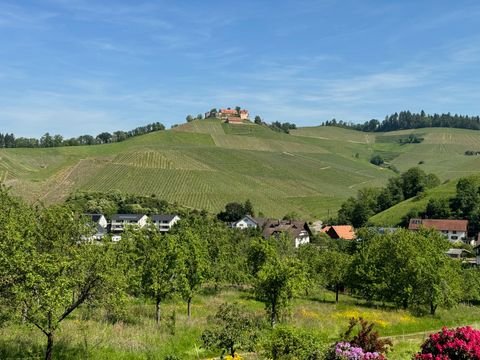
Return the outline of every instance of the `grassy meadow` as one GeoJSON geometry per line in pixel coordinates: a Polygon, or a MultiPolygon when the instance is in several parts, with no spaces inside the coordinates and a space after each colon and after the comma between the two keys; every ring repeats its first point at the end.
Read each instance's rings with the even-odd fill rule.
{"type": "Polygon", "coordinates": [[[288,134],[273,131],[266,127],[253,124],[234,125],[224,124],[217,120],[201,120],[181,125],[171,130],[157,132],[133,138],[123,142],[103,145],[41,149],[0,149],[0,179],[18,194],[31,201],[40,201],[48,204],[62,201],[74,190],[108,191],[114,189],[134,194],[151,195],[186,206],[218,213],[227,202],[251,200],[256,210],[268,216],[277,217],[293,211],[308,220],[321,219],[333,214],[347,197],[354,196],[359,188],[366,186],[383,186],[389,177],[396,176],[393,171],[369,164],[372,154],[380,154],[401,172],[413,166],[419,166],[427,172],[434,172],[444,181],[475,173],[480,167],[480,156],[464,156],[465,150],[480,150],[480,133],[472,130],[450,129],[428,129],[408,130],[385,133],[367,133],[333,127],[316,127],[300,128],[288,134]],[[400,144],[398,140],[412,133],[424,138],[421,144],[400,144]]]}
{"type": "MultiPolygon", "coordinates": [[[[159,328],[154,321],[154,305],[143,302],[130,303],[122,320],[114,324],[105,321],[103,312],[84,308],[62,324],[56,339],[55,358],[82,359],[163,359],[168,355],[175,355],[182,360],[197,359],[211,359],[219,355],[219,352],[204,350],[200,338],[202,331],[209,326],[209,316],[213,315],[221,303],[237,301],[249,311],[259,316],[264,316],[263,305],[252,298],[249,292],[234,290],[224,290],[217,294],[205,293],[194,298],[191,321],[187,321],[185,304],[178,301],[170,301],[163,306],[164,318],[159,328]],[[171,319],[174,311],[176,318],[174,327],[171,319]]],[[[341,295],[339,304],[334,304],[334,294],[329,292],[319,292],[307,297],[296,299],[293,303],[290,315],[286,320],[288,324],[303,328],[316,336],[326,347],[337,339],[339,335],[345,330],[350,318],[360,316],[375,323],[380,335],[391,337],[394,344],[393,351],[388,355],[389,359],[409,359],[430,332],[438,330],[443,326],[472,325],[479,325],[480,308],[462,305],[450,310],[439,309],[437,316],[416,317],[405,311],[365,305],[363,302],[345,295],[341,295]]],[[[0,329],[0,359],[42,359],[45,342],[44,334],[32,327],[17,325],[8,325],[0,329]]],[[[263,359],[259,353],[244,354],[245,359],[263,359]]]]}

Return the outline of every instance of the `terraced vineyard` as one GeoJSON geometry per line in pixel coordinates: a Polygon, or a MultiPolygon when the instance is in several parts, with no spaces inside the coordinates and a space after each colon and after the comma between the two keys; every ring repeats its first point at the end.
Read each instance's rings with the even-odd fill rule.
{"type": "Polygon", "coordinates": [[[280,216],[293,211],[308,219],[323,218],[334,214],[342,202],[363,186],[382,186],[389,177],[396,175],[391,171],[371,165],[369,160],[373,153],[380,153],[401,171],[413,166],[420,166],[428,172],[435,172],[444,180],[475,173],[480,169],[480,156],[464,156],[465,150],[480,150],[480,132],[454,129],[424,129],[376,134],[329,127],[300,128],[289,135],[272,131],[266,127],[253,124],[223,124],[216,120],[201,120],[182,125],[172,130],[152,133],[119,143],[95,146],[42,149],[0,149],[0,178],[16,193],[32,201],[55,202],[61,201],[71,192],[77,189],[104,191],[117,189],[125,192],[157,196],[171,202],[215,212],[219,211],[227,202],[251,199],[256,209],[268,216],[280,216]],[[421,144],[399,144],[398,139],[412,133],[417,134],[425,139],[421,144]]]}

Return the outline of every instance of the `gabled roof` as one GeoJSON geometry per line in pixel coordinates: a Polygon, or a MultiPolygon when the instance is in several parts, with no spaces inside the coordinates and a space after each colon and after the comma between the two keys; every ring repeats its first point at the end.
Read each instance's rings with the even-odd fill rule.
{"type": "Polygon", "coordinates": [[[331,237],[334,238],[338,238],[348,240],[353,240],[357,237],[356,236],[354,229],[351,225],[334,225],[330,226],[327,226],[321,230],[326,233],[331,237]]]}
{"type": "Polygon", "coordinates": [[[285,232],[289,234],[295,238],[299,236],[302,232],[306,231],[311,236],[311,231],[307,223],[303,221],[278,220],[272,220],[270,219],[266,221],[262,234],[264,238],[268,238],[272,236],[280,233],[285,232]]]}
{"type": "Polygon", "coordinates": [[[467,232],[468,224],[468,220],[461,220],[439,219],[425,219],[411,218],[409,224],[409,230],[417,230],[422,227],[435,229],[439,231],[456,231],[467,232]]]}
{"type": "Polygon", "coordinates": [[[138,221],[146,215],[143,214],[116,214],[112,216],[112,220],[119,221],[125,220],[132,221],[138,221]]]}
{"type": "Polygon", "coordinates": [[[105,215],[102,214],[84,214],[84,216],[89,217],[92,221],[93,222],[98,223],[98,222],[101,218],[101,217],[105,215]]]}
{"type": "Polygon", "coordinates": [[[157,215],[152,215],[151,218],[153,222],[170,222],[178,215],[172,214],[155,214],[157,215]]]}

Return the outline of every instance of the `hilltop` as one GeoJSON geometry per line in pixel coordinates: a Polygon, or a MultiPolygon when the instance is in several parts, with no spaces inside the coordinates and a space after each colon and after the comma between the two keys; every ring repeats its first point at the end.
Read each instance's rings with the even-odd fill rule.
{"type": "Polygon", "coordinates": [[[334,127],[310,127],[293,130],[288,134],[273,131],[267,127],[251,123],[239,124],[225,124],[218,120],[195,120],[170,130],[153,132],[118,143],[88,146],[30,149],[0,149],[0,177],[16,193],[31,201],[39,200],[46,203],[60,202],[74,190],[108,191],[114,189],[134,194],[151,195],[187,206],[217,212],[228,202],[251,200],[257,210],[269,216],[280,216],[293,211],[308,219],[321,218],[334,214],[342,202],[363,186],[382,186],[395,172],[373,165],[368,162],[373,154],[380,154],[401,172],[413,166],[421,166],[425,171],[436,173],[442,180],[453,179],[477,172],[480,164],[480,156],[464,156],[466,150],[480,150],[480,131],[436,128],[397,131],[386,133],[368,133],[334,127]],[[400,144],[399,139],[415,133],[425,139],[421,144],[400,144]]]}

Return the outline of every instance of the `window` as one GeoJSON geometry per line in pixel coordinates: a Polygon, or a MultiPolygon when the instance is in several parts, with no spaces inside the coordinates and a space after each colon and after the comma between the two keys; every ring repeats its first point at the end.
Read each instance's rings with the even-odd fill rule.
{"type": "Polygon", "coordinates": [[[450,240],[457,240],[458,238],[458,236],[454,235],[453,234],[450,238],[452,239],[450,240]]]}
{"type": "Polygon", "coordinates": [[[456,231],[452,231],[453,234],[456,234],[458,232],[456,231]]]}

